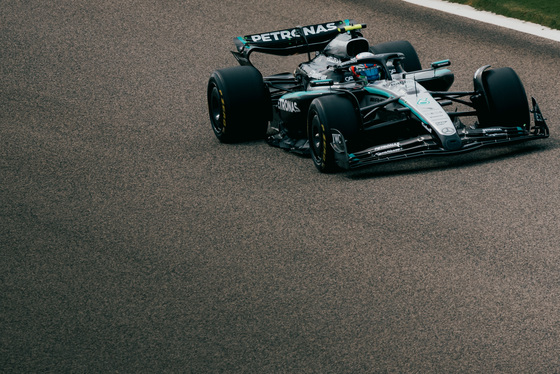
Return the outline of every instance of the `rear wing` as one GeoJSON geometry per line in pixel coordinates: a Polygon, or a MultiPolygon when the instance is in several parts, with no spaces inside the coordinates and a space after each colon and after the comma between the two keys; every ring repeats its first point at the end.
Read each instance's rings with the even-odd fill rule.
{"type": "Polygon", "coordinates": [[[281,56],[286,56],[323,50],[329,42],[341,32],[357,30],[361,29],[363,25],[354,25],[352,20],[345,20],[298,27],[258,34],[253,34],[234,38],[234,43],[237,50],[231,52],[241,65],[251,65],[249,57],[252,52],[258,52],[281,56]]]}

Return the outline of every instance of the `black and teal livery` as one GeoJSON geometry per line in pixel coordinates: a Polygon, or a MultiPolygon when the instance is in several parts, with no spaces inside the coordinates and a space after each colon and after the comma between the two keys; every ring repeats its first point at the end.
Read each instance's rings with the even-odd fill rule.
{"type": "Polygon", "coordinates": [[[530,110],[525,90],[517,74],[510,68],[491,69],[485,65],[475,73],[473,91],[449,92],[454,80],[448,59],[435,62],[427,69],[423,69],[415,49],[406,41],[394,41],[371,45],[361,32],[366,26],[346,20],[292,28],[235,38],[236,51],[232,52],[240,66],[217,70],[212,74],[208,86],[208,98],[210,117],[214,132],[221,142],[233,142],[266,137],[271,145],[310,156],[318,169],[323,172],[357,168],[377,163],[430,155],[455,154],[489,146],[549,137],[548,128],[535,100],[530,110]],[[250,59],[253,52],[284,56],[307,53],[307,60],[298,65],[294,72],[263,77],[250,59]]]}

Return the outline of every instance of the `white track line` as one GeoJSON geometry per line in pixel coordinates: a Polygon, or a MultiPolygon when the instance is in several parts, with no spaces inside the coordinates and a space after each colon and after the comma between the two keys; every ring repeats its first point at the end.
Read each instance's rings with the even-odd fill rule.
{"type": "Polygon", "coordinates": [[[402,0],[410,3],[426,7],[461,16],[515,30],[560,42],[560,30],[555,30],[544,26],[499,15],[490,12],[477,10],[467,5],[458,4],[440,0],[402,0]]]}

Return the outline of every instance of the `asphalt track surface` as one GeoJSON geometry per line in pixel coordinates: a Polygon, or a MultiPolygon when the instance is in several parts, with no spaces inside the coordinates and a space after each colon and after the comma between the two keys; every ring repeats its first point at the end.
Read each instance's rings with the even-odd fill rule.
{"type": "MultiPolygon", "coordinates": [[[[176,372],[199,373],[234,372],[346,373],[373,372],[556,372],[560,370],[560,258],[559,43],[393,0],[361,1],[270,2],[146,1],[2,1],[0,12],[0,372],[176,372]],[[374,42],[407,39],[416,46],[423,64],[449,57],[456,76],[455,89],[471,89],[473,72],[482,65],[511,66],[520,74],[529,95],[536,96],[552,130],[550,140],[459,156],[385,165],[351,173],[321,175],[309,160],[270,147],[262,141],[236,145],[220,145],[210,130],[205,97],[206,82],[213,69],[234,65],[231,37],[351,17],[368,24],[365,35],[374,42]]],[[[301,57],[259,60],[266,74],[292,70],[301,57]]]]}

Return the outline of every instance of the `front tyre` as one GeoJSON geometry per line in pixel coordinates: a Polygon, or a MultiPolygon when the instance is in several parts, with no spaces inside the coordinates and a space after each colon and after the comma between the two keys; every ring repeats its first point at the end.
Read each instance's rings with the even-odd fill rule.
{"type": "Polygon", "coordinates": [[[487,70],[482,73],[482,86],[478,89],[483,92],[484,97],[482,103],[477,106],[477,113],[480,127],[502,126],[503,127],[520,127],[528,129],[530,126],[530,111],[525,90],[519,77],[513,69],[508,67],[487,70]]]}
{"type": "Polygon", "coordinates": [[[330,95],[314,99],[310,106],[308,114],[308,137],[310,146],[311,156],[314,164],[319,171],[325,173],[332,173],[342,169],[337,165],[335,157],[335,151],[332,145],[333,130],[338,130],[344,137],[347,142],[347,146],[356,139],[359,132],[360,124],[360,117],[351,101],[345,97],[334,95],[330,95]]]}
{"type": "Polygon", "coordinates": [[[270,95],[260,72],[252,66],[236,66],[218,70],[212,73],[208,83],[207,92],[208,105],[210,120],[214,134],[222,142],[227,143],[238,142],[255,139],[260,139],[265,137],[271,112],[270,95]]]}

